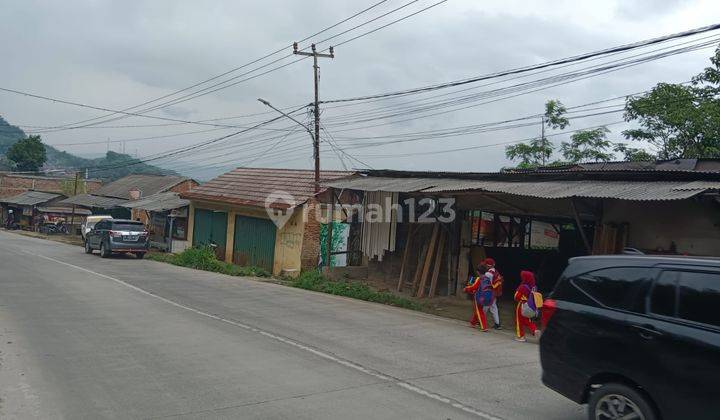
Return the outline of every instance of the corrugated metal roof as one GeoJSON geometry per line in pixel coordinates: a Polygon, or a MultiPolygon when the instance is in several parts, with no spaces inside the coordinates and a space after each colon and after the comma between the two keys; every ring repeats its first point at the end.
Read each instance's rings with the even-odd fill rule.
{"type": "Polygon", "coordinates": [[[179,193],[169,192],[164,193],[160,193],[147,197],[146,198],[128,202],[122,205],[122,207],[131,208],[136,208],[148,211],[154,211],[158,212],[162,211],[171,210],[187,206],[191,203],[189,200],[180,198],[179,193]]]}
{"type": "Polygon", "coordinates": [[[592,198],[603,198],[642,201],[658,201],[684,199],[697,195],[708,189],[717,189],[717,183],[702,185],[694,182],[678,181],[618,181],[586,180],[574,181],[570,180],[556,181],[510,181],[439,178],[400,178],[378,177],[355,177],[324,183],[328,187],[367,191],[412,192],[436,193],[466,191],[484,191],[547,199],[562,199],[575,197],[592,198]]]}
{"type": "Polygon", "coordinates": [[[104,186],[93,192],[94,195],[119,198],[126,199],[130,199],[130,191],[136,189],[141,191],[143,197],[145,197],[166,191],[178,184],[189,179],[189,178],[179,176],[161,175],[133,174],[119,179],[104,186]]]}
{"type": "MultiPolygon", "coordinates": [[[[37,210],[43,213],[54,213],[73,214],[73,208],[61,207],[38,207],[37,210]]],[[[78,216],[85,216],[93,214],[90,210],[81,208],[75,208],[74,213],[78,216]]]]}
{"type": "Polygon", "coordinates": [[[66,199],[59,202],[61,204],[71,204],[87,207],[92,207],[108,209],[118,207],[129,200],[117,198],[100,196],[89,194],[80,194],[66,199]]]}
{"type": "Polygon", "coordinates": [[[531,169],[527,169],[515,168],[506,170],[506,172],[513,173],[552,173],[585,172],[597,173],[610,172],[669,172],[692,173],[720,173],[720,160],[712,158],[698,159],[691,158],[689,159],[675,159],[663,161],[641,162],[626,161],[608,162],[594,162],[580,163],[556,166],[549,166],[531,169]]]}
{"type": "Polygon", "coordinates": [[[704,181],[700,180],[699,181],[695,181],[684,183],[674,189],[676,190],[715,190],[720,189],[720,181],[704,181]]]}
{"type": "Polygon", "coordinates": [[[51,200],[56,199],[63,196],[60,194],[49,193],[37,191],[27,191],[11,197],[8,197],[0,200],[0,202],[10,204],[27,206],[31,206],[47,202],[51,200]]]}
{"type": "MultiPolygon", "coordinates": [[[[314,195],[314,171],[310,170],[276,169],[266,168],[237,168],[195,188],[188,192],[181,193],[181,197],[190,199],[205,200],[241,205],[256,206],[264,207],[266,198],[274,193],[287,193],[293,197],[296,205],[300,205],[314,195]]],[[[321,180],[330,180],[351,175],[353,172],[335,171],[321,171],[321,180]]],[[[270,207],[287,208],[289,204],[277,201],[270,207]]]]}

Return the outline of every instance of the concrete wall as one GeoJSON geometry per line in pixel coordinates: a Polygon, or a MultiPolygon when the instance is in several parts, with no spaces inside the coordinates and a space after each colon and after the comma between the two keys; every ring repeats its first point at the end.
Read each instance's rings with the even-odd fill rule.
{"type": "Polygon", "coordinates": [[[305,232],[304,214],[306,208],[296,209],[283,227],[277,231],[274,255],[273,272],[274,275],[284,274],[294,276],[299,274],[302,268],[302,260],[305,232]]]}
{"type": "Polygon", "coordinates": [[[635,202],[615,200],[606,200],[604,210],[603,223],[629,223],[628,246],[646,250],[669,250],[673,241],[676,245],[677,252],[682,254],[712,256],[720,256],[720,204],[706,200],[702,201],[690,199],[665,202],[635,202]]]}

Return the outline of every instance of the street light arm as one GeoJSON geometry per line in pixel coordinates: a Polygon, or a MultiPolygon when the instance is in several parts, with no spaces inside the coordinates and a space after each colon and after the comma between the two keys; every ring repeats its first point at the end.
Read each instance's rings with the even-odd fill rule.
{"type": "Polygon", "coordinates": [[[307,126],[293,117],[277,108],[267,101],[261,98],[258,98],[258,101],[272,109],[291,120],[303,127],[310,135],[314,142],[315,138],[314,135],[311,129],[307,126]]]}

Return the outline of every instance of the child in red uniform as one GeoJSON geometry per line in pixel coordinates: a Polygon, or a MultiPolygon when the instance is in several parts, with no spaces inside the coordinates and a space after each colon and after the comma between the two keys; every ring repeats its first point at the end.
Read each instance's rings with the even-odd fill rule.
{"type": "Polygon", "coordinates": [[[470,323],[473,327],[479,323],[480,329],[484,332],[488,332],[486,316],[486,313],[494,302],[494,298],[491,287],[492,275],[487,271],[487,267],[481,264],[478,268],[475,276],[471,279],[471,283],[463,290],[467,293],[472,294],[473,298],[473,314],[470,323]]]}
{"type": "Polygon", "coordinates": [[[521,283],[516,290],[514,297],[514,300],[517,302],[516,307],[516,326],[516,340],[522,342],[526,341],[524,329],[526,328],[532,332],[535,337],[540,332],[530,318],[523,316],[522,311],[522,305],[527,302],[528,302],[531,307],[534,307],[534,300],[532,293],[536,291],[535,278],[533,273],[529,271],[520,271],[521,283]]]}
{"type": "Polygon", "coordinates": [[[502,329],[500,322],[498,306],[498,300],[501,295],[502,297],[502,289],[503,277],[495,266],[495,260],[492,258],[486,258],[483,263],[487,268],[487,272],[491,277],[491,286],[493,294],[493,301],[489,308],[489,311],[493,317],[494,323],[493,328],[497,330],[502,329]]]}

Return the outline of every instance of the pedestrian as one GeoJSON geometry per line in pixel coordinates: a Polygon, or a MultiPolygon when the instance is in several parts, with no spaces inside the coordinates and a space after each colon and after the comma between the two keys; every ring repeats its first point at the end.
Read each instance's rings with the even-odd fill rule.
{"type": "Polygon", "coordinates": [[[491,287],[493,294],[493,301],[489,309],[494,321],[494,329],[498,330],[502,329],[499,316],[498,300],[501,295],[502,297],[502,291],[503,277],[496,267],[495,259],[487,257],[484,261],[484,265],[488,268],[488,272],[491,276],[491,287]]]}
{"type": "Polygon", "coordinates": [[[476,271],[476,275],[471,280],[471,284],[463,290],[467,293],[472,294],[473,298],[473,314],[469,322],[473,327],[479,324],[479,328],[484,332],[488,332],[486,314],[490,309],[494,301],[491,284],[493,275],[489,273],[485,265],[481,264],[476,271]]]}
{"type": "Polygon", "coordinates": [[[516,341],[525,342],[525,329],[528,329],[536,337],[540,332],[531,318],[537,317],[537,310],[533,293],[537,291],[534,274],[530,271],[520,271],[521,283],[516,290],[514,297],[516,304],[515,317],[516,341]]]}

